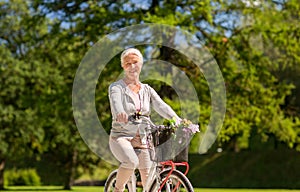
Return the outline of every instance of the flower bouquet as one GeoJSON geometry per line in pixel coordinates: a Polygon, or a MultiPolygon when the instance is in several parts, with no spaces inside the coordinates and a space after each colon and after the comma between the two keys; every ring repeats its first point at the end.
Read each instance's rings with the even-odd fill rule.
{"type": "Polygon", "coordinates": [[[174,124],[174,119],[173,119],[169,121],[172,121],[172,125],[171,125],[174,129],[175,130],[182,130],[185,134],[192,135],[198,132],[199,132],[199,125],[193,124],[190,120],[184,119],[180,121],[180,122],[176,124],[175,122],[174,124]]]}

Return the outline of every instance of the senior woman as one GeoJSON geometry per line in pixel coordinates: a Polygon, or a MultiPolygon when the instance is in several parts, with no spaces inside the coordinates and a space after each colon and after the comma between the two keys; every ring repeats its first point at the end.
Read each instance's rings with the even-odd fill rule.
{"type": "Polygon", "coordinates": [[[153,88],[146,84],[144,84],[139,81],[139,77],[143,64],[143,57],[140,51],[134,48],[129,48],[122,52],[121,57],[121,65],[125,74],[124,78],[111,84],[109,88],[109,95],[112,117],[112,126],[109,143],[110,148],[113,154],[116,158],[121,163],[117,173],[115,192],[120,192],[124,191],[125,185],[136,168],[139,169],[143,186],[145,186],[152,163],[148,151],[146,143],[146,138],[143,133],[142,126],[135,125],[128,121],[128,117],[138,112],[149,117],[150,113],[150,107],[152,106],[157,113],[164,118],[168,119],[175,118],[179,121],[181,120],[174,111],[160,97],[153,88]],[[136,148],[140,149],[138,153],[134,149],[136,148]]]}

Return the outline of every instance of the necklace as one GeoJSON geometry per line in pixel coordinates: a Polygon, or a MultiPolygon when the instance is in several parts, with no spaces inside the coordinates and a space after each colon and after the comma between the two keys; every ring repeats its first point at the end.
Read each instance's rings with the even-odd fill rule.
{"type": "Polygon", "coordinates": [[[139,82],[138,83],[134,83],[126,82],[126,79],[123,79],[123,80],[128,87],[135,93],[138,93],[139,89],[140,91],[141,86],[139,82]]]}

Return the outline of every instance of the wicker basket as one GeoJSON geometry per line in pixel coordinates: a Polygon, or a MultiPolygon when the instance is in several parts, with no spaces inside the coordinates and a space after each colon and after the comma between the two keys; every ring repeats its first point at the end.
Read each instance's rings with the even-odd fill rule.
{"type": "Polygon", "coordinates": [[[187,142],[182,142],[187,146],[185,147],[181,146],[178,144],[180,139],[181,141],[187,139],[183,137],[182,138],[182,134],[177,134],[181,136],[179,136],[173,137],[173,130],[171,129],[163,129],[159,130],[159,129],[152,133],[152,137],[154,146],[154,151],[151,151],[150,154],[152,160],[155,161],[161,162],[162,161],[172,160],[175,162],[187,162],[188,160],[188,152],[189,146],[185,143],[187,142]],[[175,154],[176,151],[181,151],[179,154],[175,154]]]}
{"type": "Polygon", "coordinates": [[[173,161],[176,162],[188,162],[188,158],[189,146],[186,147],[178,154],[174,157],[173,161]]]}

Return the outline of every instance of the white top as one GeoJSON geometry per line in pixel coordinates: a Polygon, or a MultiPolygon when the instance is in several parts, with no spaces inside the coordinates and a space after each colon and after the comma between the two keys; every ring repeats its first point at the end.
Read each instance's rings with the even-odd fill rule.
{"type": "Polygon", "coordinates": [[[109,97],[112,116],[112,122],[111,137],[122,137],[120,136],[128,137],[134,137],[139,129],[140,136],[144,145],[145,139],[143,133],[142,126],[146,125],[134,125],[130,122],[126,123],[121,123],[116,121],[117,114],[121,113],[125,113],[129,116],[137,112],[137,108],[140,108],[141,113],[144,115],[150,116],[152,106],[155,111],[161,116],[166,119],[170,119],[174,117],[179,120],[180,119],[170,106],[165,103],[156,92],[153,88],[146,84],[141,83],[141,88],[138,93],[138,99],[122,79],[118,81],[113,83],[109,87],[109,97]]]}

